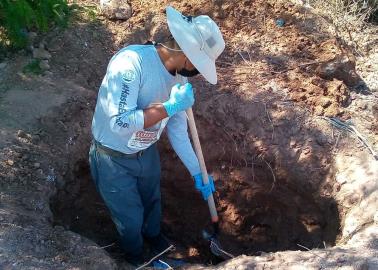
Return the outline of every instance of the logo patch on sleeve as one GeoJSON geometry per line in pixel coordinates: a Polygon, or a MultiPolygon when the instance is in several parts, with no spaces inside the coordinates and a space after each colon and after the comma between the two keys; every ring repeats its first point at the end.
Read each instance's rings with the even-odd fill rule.
{"type": "Polygon", "coordinates": [[[135,80],[136,76],[135,71],[131,70],[126,70],[123,76],[123,80],[127,83],[129,83],[135,80]]]}

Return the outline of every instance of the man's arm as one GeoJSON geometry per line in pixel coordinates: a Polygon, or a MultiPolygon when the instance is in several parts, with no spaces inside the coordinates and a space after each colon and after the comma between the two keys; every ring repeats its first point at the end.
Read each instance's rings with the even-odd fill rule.
{"type": "MultiPolygon", "coordinates": [[[[144,128],[148,128],[148,127],[152,126],[163,119],[167,117],[172,117],[179,112],[181,112],[192,106],[194,102],[194,97],[191,83],[185,83],[184,85],[176,84],[171,90],[170,98],[165,102],[160,104],[156,104],[144,110],[144,128]]],[[[185,119],[185,126],[186,124],[186,117],[185,119]]]]}
{"type": "Polygon", "coordinates": [[[174,150],[186,167],[192,176],[199,174],[201,172],[198,160],[191,143],[189,138],[186,113],[183,111],[174,115],[173,117],[169,119],[167,126],[167,134],[170,142],[174,150]]]}
{"type": "Polygon", "coordinates": [[[163,119],[168,117],[168,115],[166,110],[163,105],[164,104],[155,104],[150,107],[146,109],[143,110],[144,116],[144,127],[145,129],[150,127],[161,121],[163,119]]]}
{"type": "Polygon", "coordinates": [[[169,120],[167,125],[168,137],[174,150],[186,167],[194,179],[196,189],[202,193],[204,200],[207,200],[210,195],[215,192],[215,188],[213,178],[210,174],[208,180],[209,180],[208,184],[204,185],[201,171],[197,157],[194,151],[191,143],[189,137],[187,129],[188,129],[186,113],[183,111],[176,114],[171,118],[169,120]]]}
{"type": "Polygon", "coordinates": [[[106,79],[107,92],[102,102],[108,108],[110,119],[110,126],[112,131],[121,134],[131,134],[139,130],[151,127],[163,119],[172,116],[178,112],[184,110],[193,105],[194,101],[192,86],[188,83],[183,85],[177,84],[172,88],[169,100],[162,103],[154,104],[150,107],[142,110],[137,108],[137,103],[139,92],[141,76],[141,68],[133,52],[129,52],[128,54],[115,60],[108,69],[106,79]]]}

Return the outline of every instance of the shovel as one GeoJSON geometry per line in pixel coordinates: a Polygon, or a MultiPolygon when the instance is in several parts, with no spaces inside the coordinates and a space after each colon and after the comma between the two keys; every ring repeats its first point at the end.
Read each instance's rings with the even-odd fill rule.
{"type": "MultiPolygon", "coordinates": [[[[229,259],[234,257],[233,255],[227,252],[222,249],[218,240],[217,237],[219,233],[219,219],[215,205],[213,194],[208,197],[208,205],[211,217],[211,221],[213,226],[213,233],[211,234],[204,230],[202,233],[205,240],[210,241],[210,249],[213,254],[218,257],[225,259],[229,259]]],[[[208,175],[203,155],[195,122],[193,113],[192,108],[185,110],[188,118],[189,127],[196,154],[200,165],[202,176],[203,182],[205,185],[209,183],[208,175]]]]}

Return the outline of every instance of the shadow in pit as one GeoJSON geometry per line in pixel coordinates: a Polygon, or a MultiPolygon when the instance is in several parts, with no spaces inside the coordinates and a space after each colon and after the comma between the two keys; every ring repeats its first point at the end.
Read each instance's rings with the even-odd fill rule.
{"type": "MultiPolygon", "coordinates": [[[[59,190],[56,196],[51,203],[54,214],[54,225],[63,225],[65,228],[78,233],[94,241],[100,246],[109,246],[107,245],[117,246],[117,239],[118,235],[115,227],[110,217],[110,213],[102,200],[95,187],[91,178],[89,166],[87,158],[76,161],[72,168],[72,176],[66,179],[65,186],[59,190]]],[[[118,250],[113,248],[113,251],[122,252],[118,250]]]]}
{"type": "MultiPolygon", "coordinates": [[[[120,263],[124,263],[123,253],[118,244],[118,234],[107,209],[97,191],[91,179],[88,161],[88,152],[91,139],[90,131],[93,111],[94,111],[96,99],[87,99],[84,105],[77,105],[82,102],[81,98],[72,97],[57,114],[59,119],[41,119],[41,129],[49,131],[43,139],[45,143],[49,143],[52,148],[56,147],[63,157],[64,162],[54,162],[57,174],[64,175],[63,179],[57,178],[57,193],[50,200],[50,207],[54,215],[52,222],[54,226],[59,225],[88,238],[92,240],[109,252],[111,256],[120,263]],[[91,112],[86,108],[91,106],[91,112]]],[[[46,36],[47,46],[52,55],[50,62],[52,72],[87,89],[97,92],[105,74],[108,61],[123,44],[118,44],[109,28],[117,26],[125,29],[122,34],[128,43],[143,43],[146,39],[146,33],[140,27],[131,33],[129,23],[120,21],[103,23],[99,18],[86,18],[84,13],[82,17],[75,18],[70,26],[63,32],[53,31],[46,36]]]]}
{"type": "MultiPolygon", "coordinates": [[[[224,249],[236,255],[243,254],[258,254],[262,251],[272,251],[292,249],[301,249],[298,244],[311,248],[323,248],[323,241],[329,246],[335,244],[340,225],[337,205],[331,195],[337,187],[332,181],[332,174],[330,153],[332,148],[322,131],[307,127],[309,117],[296,109],[294,105],[282,101],[280,97],[268,90],[259,91],[251,88],[252,99],[245,99],[229,90],[223,91],[228,82],[222,80],[216,91],[198,79],[194,86],[202,85],[195,110],[197,113],[199,133],[208,167],[218,180],[216,198],[221,221],[221,241],[224,249]]],[[[202,229],[208,227],[209,215],[207,205],[195,190],[190,176],[164,139],[160,145],[163,168],[162,185],[163,207],[163,232],[177,244],[179,252],[187,261],[202,262],[211,260],[208,244],[201,236],[202,229]]],[[[60,187],[57,195],[52,202],[55,224],[60,224],[95,241],[101,246],[107,246],[117,241],[117,233],[106,208],[95,189],[90,177],[87,160],[87,148],[81,154],[69,161],[70,166],[65,185],[60,187]]],[[[105,248],[116,258],[120,258],[120,249],[115,245],[105,248]]],[[[101,72],[105,70],[106,62],[110,55],[101,57],[101,72]]],[[[272,55],[270,64],[282,63],[282,59],[272,55]]],[[[90,87],[91,77],[86,77],[86,82],[90,87]]],[[[93,86],[98,87],[99,80],[93,86]]],[[[75,76],[71,73],[66,76],[75,76]]]]}
{"type": "MultiPolygon", "coordinates": [[[[279,104],[279,98],[268,92],[258,92],[255,96],[255,100],[270,98],[268,109],[264,104],[244,100],[233,93],[225,94],[214,93],[211,89],[201,89],[195,110],[197,114],[197,125],[208,168],[218,180],[216,194],[218,210],[221,220],[221,235],[220,239],[224,249],[235,255],[246,254],[255,255],[261,252],[303,249],[299,245],[309,248],[321,248],[334,245],[340,226],[338,207],[332,195],[337,185],[332,182],[332,161],[330,156],[332,145],[325,141],[325,135],[314,127],[308,128],[303,124],[311,119],[293,107],[279,104]]],[[[163,180],[164,230],[169,237],[185,247],[187,257],[194,260],[205,261],[211,258],[208,245],[201,237],[201,230],[209,227],[209,214],[206,203],[194,189],[190,176],[165,141],[161,146],[163,169],[163,180]]]]}
{"type": "MultiPolygon", "coordinates": [[[[209,167],[218,178],[218,210],[222,219],[221,226],[223,247],[235,255],[244,254],[257,254],[261,251],[273,251],[293,249],[302,249],[299,245],[309,248],[320,248],[334,245],[339,231],[340,223],[338,207],[332,195],[339,187],[333,180],[332,162],[331,155],[333,142],[320,130],[312,126],[308,126],[311,116],[284,99],[270,89],[256,89],[253,77],[247,77],[251,80],[245,92],[249,98],[236,93],[240,85],[236,71],[221,63],[220,84],[216,87],[209,87],[202,81],[194,83],[200,93],[197,105],[200,135],[209,167]],[[227,79],[221,79],[225,73],[227,79]]],[[[199,204],[200,197],[196,193],[188,194],[187,190],[193,190],[190,181],[184,181],[185,169],[178,167],[170,160],[163,161],[166,169],[167,184],[163,186],[167,195],[174,198],[165,200],[165,207],[168,213],[165,218],[165,229],[172,238],[180,232],[180,239],[195,256],[209,255],[208,248],[200,236],[201,229],[207,226],[208,214],[206,203],[199,204]],[[187,216],[195,216],[195,221],[190,222],[187,216]],[[172,200],[176,200],[176,206],[169,205],[172,200]]],[[[257,46],[253,46],[252,62],[265,61],[272,71],[271,75],[289,68],[284,59],[315,59],[315,54],[305,46],[298,52],[288,45],[286,53],[268,56],[257,46]]],[[[234,51],[229,51],[220,59],[226,61],[232,59],[233,65],[242,64],[245,60],[234,51]]],[[[245,48],[249,44],[239,44],[240,48],[245,48]]],[[[269,82],[269,74],[264,79],[269,82]]]]}
{"type": "MultiPolygon", "coordinates": [[[[261,251],[273,251],[293,249],[302,249],[299,245],[309,248],[321,248],[334,245],[340,228],[338,207],[332,195],[339,187],[333,180],[332,162],[331,155],[333,141],[315,127],[308,127],[311,116],[269,89],[256,89],[253,77],[247,77],[250,81],[246,92],[250,99],[238,95],[237,90],[241,84],[237,81],[238,73],[228,65],[244,64],[245,60],[233,48],[227,48],[220,60],[220,83],[216,87],[209,87],[203,80],[196,81],[195,85],[199,92],[197,106],[198,125],[208,167],[220,179],[217,183],[218,210],[222,219],[221,226],[223,247],[235,255],[244,254],[257,254],[261,251]],[[221,78],[227,73],[226,79],[221,78]]],[[[208,226],[209,215],[206,204],[194,190],[189,176],[173,153],[163,158],[163,193],[165,214],[164,219],[164,230],[173,239],[185,246],[187,251],[186,257],[208,259],[210,254],[207,244],[201,237],[201,230],[208,226]]],[[[312,42],[307,38],[298,42],[299,49],[290,44],[277,54],[267,55],[260,46],[240,43],[238,47],[254,53],[243,54],[245,58],[251,62],[265,61],[267,68],[273,72],[264,76],[268,84],[270,76],[274,76],[290,68],[285,60],[316,60],[316,52],[310,49],[312,42]]],[[[253,16],[258,29],[267,29],[258,16],[253,16]]],[[[163,153],[170,153],[170,149],[166,141],[161,148],[163,153]]],[[[236,31],[243,21],[235,17],[236,31]]],[[[315,75],[311,69],[302,69],[309,76],[315,75]]],[[[285,72],[282,80],[290,81],[285,72]]],[[[273,20],[274,16],[268,15],[266,19],[273,20]]],[[[266,5],[266,10],[272,9],[272,5],[266,5]]],[[[287,31],[284,27],[279,31],[287,31]]]]}

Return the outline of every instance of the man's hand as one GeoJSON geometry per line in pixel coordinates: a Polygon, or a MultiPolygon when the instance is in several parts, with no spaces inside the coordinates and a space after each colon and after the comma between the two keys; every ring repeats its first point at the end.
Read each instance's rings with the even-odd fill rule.
{"type": "Polygon", "coordinates": [[[208,175],[208,184],[205,185],[203,182],[202,173],[200,173],[193,176],[195,183],[195,188],[202,193],[204,200],[207,200],[210,195],[214,192],[215,192],[215,187],[213,177],[210,175],[208,175]]]}
{"type": "Polygon", "coordinates": [[[181,84],[177,84],[172,88],[169,100],[163,103],[163,105],[169,117],[180,111],[183,111],[191,107],[194,103],[194,96],[192,86],[190,83],[187,83],[182,86],[179,85],[181,84]]]}

